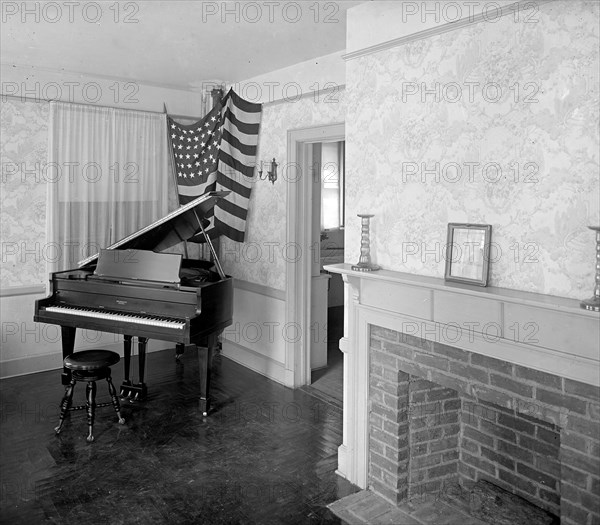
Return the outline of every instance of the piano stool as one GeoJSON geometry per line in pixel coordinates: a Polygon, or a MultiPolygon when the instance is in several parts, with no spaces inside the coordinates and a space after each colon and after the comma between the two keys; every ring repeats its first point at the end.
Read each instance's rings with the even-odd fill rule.
{"type": "Polygon", "coordinates": [[[94,441],[93,428],[96,408],[112,405],[118,416],[118,424],[125,424],[125,419],[121,416],[119,400],[111,378],[111,371],[110,366],[120,362],[120,357],[118,353],[101,349],[93,349],[73,353],[64,359],[64,367],[71,371],[71,380],[62,399],[60,417],[58,426],[54,429],[57,435],[61,432],[65,417],[68,411],[86,409],[89,433],[86,440],[90,443],[94,441]],[[74,388],[77,381],[86,381],[86,405],[71,407],[74,388]],[[95,400],[96,394],[96,381],[106,379],[112,402],[96,404],[95,400]]]}

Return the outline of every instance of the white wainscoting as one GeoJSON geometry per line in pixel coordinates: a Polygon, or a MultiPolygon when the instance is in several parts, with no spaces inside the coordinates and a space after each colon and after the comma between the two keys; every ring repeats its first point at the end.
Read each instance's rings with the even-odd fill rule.
{"type": "Polygon", "coordinates": [[[222,338],[222,355],[282,384],[287,385],[286,372],[286,357],[285,338],[296,338],[296,329],[292,326],[286,326],[285,311],[285,292],[269,287],[234,279],[233,324],[224,330],[222,338]]]}

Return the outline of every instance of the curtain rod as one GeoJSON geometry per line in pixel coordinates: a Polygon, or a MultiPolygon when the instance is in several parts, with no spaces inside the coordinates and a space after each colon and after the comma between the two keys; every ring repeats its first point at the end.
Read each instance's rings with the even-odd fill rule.
{"type": "MultiPolygon", "coordinates": [[[[165,112],[154,111],[148,110],[132,109],[112,106],[91,104],[78,102],[63,102],[59,100],[54,100],[38,98],[33,98],[14,95],[6,94],[0,94],[2,101],[7,98],[17,99],[22,101],[43,102],[59,102],[81,106],[105,109],[113,109],[160,115],[164,115],[165,112]]],[[[200,120],[204,117],[198,117],[186,115],[168,113],[169,117],[198,120],[200,120]]]]}

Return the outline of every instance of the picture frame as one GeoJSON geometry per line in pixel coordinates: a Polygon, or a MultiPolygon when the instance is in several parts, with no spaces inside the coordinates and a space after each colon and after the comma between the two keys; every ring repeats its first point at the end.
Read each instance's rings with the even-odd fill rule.
{"type": "Polygon", "coordinates": [[[457,223],[448,223],[446,251],[445,281],[475,285],[485,287],[488,283],[492,226],[483,224],[457,223]]]}

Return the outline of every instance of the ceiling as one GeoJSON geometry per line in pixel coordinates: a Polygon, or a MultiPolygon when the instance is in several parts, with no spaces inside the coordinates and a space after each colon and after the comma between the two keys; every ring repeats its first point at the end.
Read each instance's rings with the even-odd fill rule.
{"type": "Polygon", "coordinates": [[[129,80],[156,85],[190,89],[210,80],[240,81],[297,63],[346,49],[346,9],[363,2],[358,1],[238,2],[164,1],[140,0],[131,2],[10,2],[12,12],[3,11],[1,42],[1,63],[8,67],[24,67],[129,80]]]}

